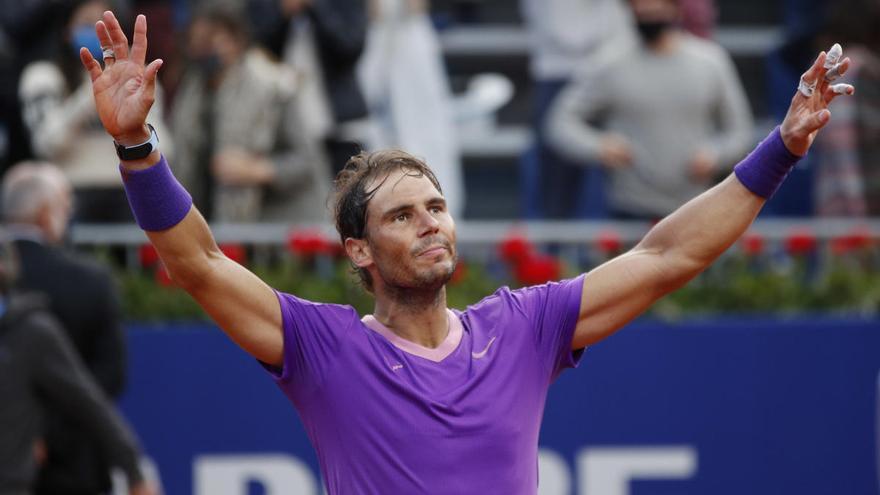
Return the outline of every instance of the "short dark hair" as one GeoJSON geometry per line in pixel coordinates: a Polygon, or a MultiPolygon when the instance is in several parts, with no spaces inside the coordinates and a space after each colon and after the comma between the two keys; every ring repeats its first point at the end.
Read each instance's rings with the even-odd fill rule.
{"type": "MultiPolygon", "coordinates": [[[[335,181],[335,196],[334,215],[336,228],[344,245],[347,238],[366,239],[367,207],[375,193],[390,173],[399,170],[406,170],[408,175],[415,177],[427,177],[442,195],[442,189],[434,173],[424,161],[404,151],[391,149],[372,152],[362,152],[350,158],[343,169],[337,175],[335,181]],[[371,189],[366,189],[375,178],[384,178],[381,182],[371,189]]],[[[369,272],[353,265],[354,271],[358,274],[364,286],[368,291],[372,291],[373,282],[369,272]]]]}
{"type": "Polygon", "coordinates": [[[197,20],[205,21],[221,29],[243,45],[248,46],[251,41],[251,27],[244,13],[232,7],[224,5],[217,6],[213,5],[207,5],[196,10],[190,22],[191,26],[197,20]]]}

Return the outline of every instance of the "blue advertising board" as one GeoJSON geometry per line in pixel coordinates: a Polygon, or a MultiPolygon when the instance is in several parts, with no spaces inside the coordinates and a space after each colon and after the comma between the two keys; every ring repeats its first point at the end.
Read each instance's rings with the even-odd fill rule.
{"type": "MultiPolygon", "coordinates": [[[[794,494],[878,494],[878,373],[880,369],[880,321],[812,318],[792,320],[752,319],[715,319],[672,324],[640,320],[602,343],[587,350],[579,369],[566,371],[550,389],[540,440],[540,495],[794,494]]],[[[256,362],[241,351],[212,325],[197,324],[165,326],[130,326],[130,384],[120,404],[140,436],[167,495],[322,494],[316,458],[291,405],[256,362]]]]}

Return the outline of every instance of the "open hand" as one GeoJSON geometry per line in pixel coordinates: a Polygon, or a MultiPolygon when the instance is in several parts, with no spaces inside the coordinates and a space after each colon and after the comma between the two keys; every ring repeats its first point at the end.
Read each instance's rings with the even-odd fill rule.
{"type": "MultiPolygon", "coordinates": [[[[830,119],[830,112],[827,108],[834,98],[841,94],[851,95],[855,92],[853,86],[846,84],[831,84],[825,77],[829,71],[834,71],[837,75],[842,76],[850,66],[850,58],[844,58],[829,67],[825,67],[827,56],[826,52],[822,51],[813,64],[802,76],[802,81],[808,85],[816,85],[811,95],[807,96],[798,90],[794,96],[790,107],[780,129],[781,136],[787,149],[792,153],[798,156],[804,156],[809,149],[817,133],[830,119]]],[[[839,45],[836,50],[832,49],[842,56],[839,45]]]]}
{"type": "Polygon", "coordinates": [[[105,129],[118,143],[129,146],[141,143],[149,139],[150,134],[145,124],[148,113],[155,99],[156,76],[163,60],[158,59],[145,66],[147,43],[146,35],[147,27],[145,15],[138,15],[135,24],[133,44],[129,53],[128,41],[113,13],[106,11],[101,20],[96,23],[96,32],[105,54],[103,69],[86,48],[80,48],[80,57],[91,78],[93,93],[98,114],[105,129]]]}

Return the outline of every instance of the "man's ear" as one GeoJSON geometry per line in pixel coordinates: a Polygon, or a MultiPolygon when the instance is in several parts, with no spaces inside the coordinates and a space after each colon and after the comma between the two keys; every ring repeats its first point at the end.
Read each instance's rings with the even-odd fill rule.
{"type": "Polygon", "coordinates": [[[54,212],[51,206],[47,201],[40,208],[35,217],[35,226],[39,228],[43,233],[44,235],[49,236],[52,234],[52,229],[54,212]]]}
{"type": "Polygon", "coordinates": [[[357,239],[349,237],[345,241],[344,247],[347,255],[354,265],[360,268],[365,268],[373,263],[369,245],[366,239],[357,239]]]}

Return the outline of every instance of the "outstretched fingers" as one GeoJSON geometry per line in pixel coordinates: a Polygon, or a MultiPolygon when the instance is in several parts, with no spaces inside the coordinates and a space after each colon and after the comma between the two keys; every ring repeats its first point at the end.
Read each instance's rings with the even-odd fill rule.
{"type": "Polygon", "coordinates": [[[798,89],[799,95],[805,98],[811,98],[818,85],[820,80],[824,75],[824,65],[826,58],[826,52],[822,51],[814,62],[814,64],[801,76],[798,89]]]}
{"type": "Polygon", "coordinates": [[[157,74],[163,63],[163,59],[157,59],[150,63],[146,68],[144,74],[144,86],[143,90],[145,95],[147,95],[152,100],[155,96],[155,90],[157,74]]]}
{"type": "Polygon", "coordinates": [[[80,50],[80,58],[83,65],[89,73],[91,81],[93,82],[101,76],[103,72],[99,63],[95,60],[90,51],[86,48],[82,47],[80,50]]]}
{"type": "Polygon", "coordinates": [[[802,77],[806,80],[812,83],[817,81],[823,76],[826,69],[824,67],[827,55],[825,51],[821,51],[813,65],[804,73],[802,77]]]}
{"type": "Polygon", "coordinates": [[[832,85],[826,88],[823,94],[823,98],[826,105],[830,105],[830,104],[836,97],[841,95],[845,95],[849,96],[854,94],[855,90],[854,86],[849,84],[841,83],[832,85]]]}
{"type": "Polygon", "coordinates": [[[831,113],[828,109],[822,109],[810,115],[804,122],[803,125],[807,134],[811,134],[825,126],[830,119],[831,113]]]}
{"type": "Polygon", "coordinates": [[[842,61],[829,69],[828,70],[825,75],[825,81],[832,82],[842,77],[847,71],[851,65],[851,60],[847,57],[842,61]]]}
{"type": "Polygon", "coordinates": [[[113,13],[109,11],[105,11],[103,15],[103,22],[108,32],[116,58],[123,60],[127,59],[129,54],[128,45],[128,41],[118,21],[113,13]]]}
{"type": "Polygon", "coordinates": [[[146,59],[147,45],[147,28],[146,17],[142,14],[137,16],[134,29],[133,42],[131,49],[131,60],[136,64],[140,66],[144,65],[146,59]]]}
{"type": "MultiPolygon", "coordinates": [[[[107,27],[103,20],[99,20],[95,26],[96,32],[102,50],[110,48],[109,49],[113,50],[113,44],[107,27]]],[[[105,67],[109,67],[113,65],[115,61],[115,57],[108,57],[103,60],[105,67]]]]}

